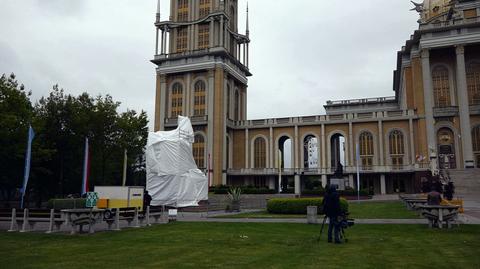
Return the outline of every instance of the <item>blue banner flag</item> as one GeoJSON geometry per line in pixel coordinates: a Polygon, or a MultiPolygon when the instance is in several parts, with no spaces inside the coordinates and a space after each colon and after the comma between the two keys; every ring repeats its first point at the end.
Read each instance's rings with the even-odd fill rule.
{"type": "Polygon", "coordinates": [[[27,188],[27,186],[29,178],[30,171],[31,155],[31,148],[32,142],[35,136],[34,129],[30,126],[29,125],[28,139],[28,143],[26,152],[25,163],[24,179],[23,186],[21,192],[22,192],[21,207],[23,210],[24,206],[24,198],[27,188]]]}

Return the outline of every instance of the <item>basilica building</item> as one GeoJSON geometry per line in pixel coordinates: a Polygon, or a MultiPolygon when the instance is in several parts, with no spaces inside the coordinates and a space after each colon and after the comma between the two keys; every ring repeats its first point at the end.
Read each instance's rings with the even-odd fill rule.
{"type": "Polygon", "coordinates": [[[413,6],[420,16],[419,26],[396,55],[397,63],[393,81],[393,92],[386,97],[331,101],[325,104],[326,115],[247,120],[248,77],[252,76],[249,70],[249,50],[250,40],[247,9],[246,33],[238,33],[238,0],[172,0],[169,21],[160,20],[160,1],[155,24],[157,33],[155,57],[152,61],[156,66],[157,83],[156,88],[155,131],[175,129],[178,115],[190,117],[195,131],[193,154],[199,168],[205,170],[212,185],[251,185],[273,189],[291,186],[296,194],[301,194],[307,181],[320,181],[324,186],[333,178],[340,178],[344,186],[356,188],[358,169],[361,189],[369,189],[379,194],[419,191],[420,183],[432,173],[447,170],[452,174],[479,175],[480,159],[480,16],[480,0],[427,0],[413,6]],[[287,165],[285,158],[291,159],[291,164],[287,165]]]}

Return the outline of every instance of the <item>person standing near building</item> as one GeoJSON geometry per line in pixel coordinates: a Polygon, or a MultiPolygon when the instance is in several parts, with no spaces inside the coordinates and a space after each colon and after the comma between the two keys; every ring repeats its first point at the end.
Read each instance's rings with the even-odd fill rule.
{"type": "Polygon", "coordinates": [[[334,238],[336,245],[341,243],[339,235],[340,229],[340,224],[338,218],[341,213],[340,201],[340,197],[334,185],[327,188],[327,190],[323,202],[323,212],[329,219],[328,238],[328,242],[331,243],[332,241],[332,231],[334,234],[334,238]]]}

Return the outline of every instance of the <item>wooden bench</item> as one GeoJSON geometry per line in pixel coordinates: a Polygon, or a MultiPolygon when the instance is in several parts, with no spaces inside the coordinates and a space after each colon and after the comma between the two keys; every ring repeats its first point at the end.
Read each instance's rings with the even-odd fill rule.
{"type": "Polygon", "coordinates": [[[449,229],[451,227],[451,223],[457,219],[459,211],[460,206],[448,205],[424,205],[419,207],[421,211],[422,216],[428,219],[430,228],[437,227],[441,229],[443,226],[444,221],[449,229]]]}

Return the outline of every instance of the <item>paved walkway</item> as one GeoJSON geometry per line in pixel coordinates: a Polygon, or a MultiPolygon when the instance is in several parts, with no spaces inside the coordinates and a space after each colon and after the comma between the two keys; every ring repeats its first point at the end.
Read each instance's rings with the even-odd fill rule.
{"type": "MultiPolygon", "coordinates": [[[[229,223],[307,223],[306,218],[286,219],[279,219],[235,218],[227,218],[228,216],[238,214],[236,213],[226,213],[223,211],[209,211],[211,212],[195,213],[180,212],[178,216],[177,220],[181,222],[206,222],[229,223]],[[223,218],[214,218],[222,215],[223,218]]],[[[458,223],[470,225],[471,224],[480,225],[480,197],[474,196],[467,197],[462,197],[464,201],[465,214],[460,214],[458,221],[458,223]]],[[[423,224],[427,225],[427,220],[423,219],[355,219],[355,224],[423,224]]],[[[375,196],[373,200],[380,201],[387,201],[398,200],[398,196],[394,195],[387,195],[383,196],[375,196]]],[[[37,223],[34,232],[40,232],[48,230],[48,223],[37,223]]],[[[108,231],[106,223],[100,223],[94,226],[96,231],[108,231]]],[[[0,222],[0,231],[7,231],[10,227],[10,222],[0,222]]],[[[122,229],[131,228],[126,221],[121,221],[120,225],[122,229]]],[[[60,231],[63,232],[70,232],[70,227],[63,225],[60,231]]],[[[262,211],[263,210],[243,210],[242,213],[262,211]]],[[[320,217],[317,222],[321,224],[322,220],[320,217]]],[[[153,217],[151,223],[155,222],[154,221],[153,217]]]]}

